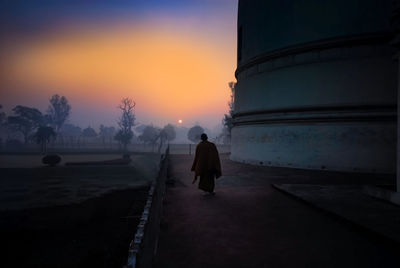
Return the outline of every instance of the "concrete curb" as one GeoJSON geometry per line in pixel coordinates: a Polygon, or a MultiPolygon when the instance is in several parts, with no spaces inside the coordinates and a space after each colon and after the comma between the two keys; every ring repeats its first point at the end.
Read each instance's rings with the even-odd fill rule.
{"type": "Polygon", "coordinates": [[[169,148],[167,148],[165,154],[161,157],[159,173],[156,179],[152,182],[144,209],[139,222],[136,233],[129,246],[127,263],[123,268],[135,268],[152,267],[157,248],[159,232],[163,206],[163,201],[165,194],[165,183],[167,175],[169,148]]]}

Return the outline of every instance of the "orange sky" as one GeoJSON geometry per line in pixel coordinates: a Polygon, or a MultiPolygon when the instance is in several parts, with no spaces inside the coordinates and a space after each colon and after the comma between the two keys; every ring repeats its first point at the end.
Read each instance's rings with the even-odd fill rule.
{"type": "Polygon", "coordinates": [[[4,66],[0,97],[2,105],[9,109],[18,104],[36,107],[44,111],[49,97],[56,93],[67,96],[72,106],[70,122],[84,126],[91,125],[96,127],[101,123],[108,125],[114,124],[118,115],[117,104],[122,97],[132,97],[137,103],[137,122],[160,124],[175,123],[182,118],[185,126],[190,126],[197,122],[207,127],[212,127],[219,123],[227,109],[227,103],[230,94],[228,82],[234,80],[235,60],[235,22],[224,22],[230,30],[214,28],[218,26],[215,21],[205,22],[194,31],[197,22],[191,22],[191,27],[185,27],[185,20],[165,20],[161,19],[134,24],[122,20],[107,27],[79,27],[23,40],[10,48],[2,50],[3,54],[2,58],[4,66]]]}

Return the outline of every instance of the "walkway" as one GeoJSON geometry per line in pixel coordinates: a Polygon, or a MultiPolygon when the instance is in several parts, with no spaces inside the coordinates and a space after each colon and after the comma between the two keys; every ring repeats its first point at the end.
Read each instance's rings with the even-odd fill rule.
{"type": "MultiPolygon", "coordinates": [[[[271,183],[323,183],[347,184],[374,183],[377,177],[357,174],[352,175],[334,172],[302,170],[279,168],[258,167],[236,163],[228,160],[226,156],[222,156],[223,177],[217,181],[216,196],[204,196],[191,182],[194,175],[189,171],[193,157],[186,155],[171,155],[170,166],[170,177],[176,183],[167,189],[164,220],[160,236],[158,255],[156,267],[186,267],[190,268],[203,267],[379,267],[400,267],[399,247],[362,231],[358,228],[336,217],[322,212],[271,187],[271,183]]],[[[378,178],[383,182],[387,182],[394,178],[378,178]]]]}

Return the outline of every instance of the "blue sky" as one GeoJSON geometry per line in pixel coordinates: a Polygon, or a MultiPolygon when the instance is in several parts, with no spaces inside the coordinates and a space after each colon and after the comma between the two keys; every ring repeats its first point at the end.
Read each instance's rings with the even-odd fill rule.
{"type": "Polygon", "coordinates": [[[43,0],[9,0],[1,2],[1,21],[3,30],[27,32],[36,31],[51,26],[51,23],[67,17],[69,18],[93,20],[117,17],[123,15],[143,17],[156,13],[161,13],[172,16],[186,16],[190,15],[205,18],[213,14],[218,14],[222,16],[232,13],[237,1],[233,0],[128,0],[43,0]]]}

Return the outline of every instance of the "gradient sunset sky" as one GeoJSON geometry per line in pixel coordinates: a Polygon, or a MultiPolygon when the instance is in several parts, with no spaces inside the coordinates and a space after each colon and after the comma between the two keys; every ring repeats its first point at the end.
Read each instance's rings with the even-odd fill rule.
{"type": "Polygon", "coordinates": [[[0,102],[7,114],[17,105],[35,107],[45,113],[51,95],[58,93],[67,97],[72,107],[69,122],[84,127],[88,126],[97,127],[101,124],[115,125],[119,112],[117,106],[121,98],[129,97],[135,100],[137,122],[162,126],[168,123],[176,124],[182,118],[184,126],[191,127],[196,123],[211,128],[220,123],[228,108],[227,104],[230,94],[228,82],[235,80],[234,73],[236,66],[236,30],[237,0],[90,0],[11,0],[1,2],[0,25],[0,102]]]}

